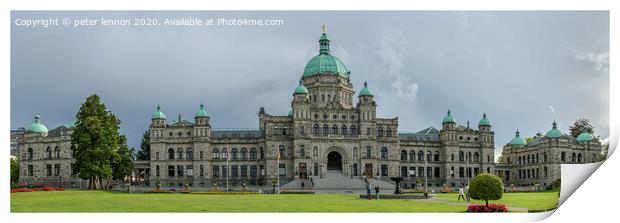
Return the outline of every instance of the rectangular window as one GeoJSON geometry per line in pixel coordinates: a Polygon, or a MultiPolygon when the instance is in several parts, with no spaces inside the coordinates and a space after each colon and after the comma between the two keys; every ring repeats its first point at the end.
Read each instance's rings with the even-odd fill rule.
{"type": "Polygon", "coordinates": [[[168,167],[168,176],[170,177],[174,177],[175,175],[175,167],[171,165],[169,166],[168,167]]]}
{"type": "Polygon", "coordinates": [[[204,168],[203,164],[200,164],[199,168],[200,168],[199,172],[200,170],[200,175],[201,177],[204,176],[204,168]]]}
{"type": "Polygon", "coordinates": [[[440,177],[440,167],[435,167],[434,170],[434,177],[440,177]]]}
{"type": "Polygon", "coordinates": [[[158,165],[156,165],[156,176],[159,177],[160,177],[160,166],[158,165]]]}
{"type": "Polygon", "coordinates": [[[192,177],[193,175],[193,166],[191,165],[187,165],[186,168],[186,174],[188,177],[192,177]]]}
{"type": "Polygon", "coordinates": [[[203,151],[200,151],[199,153],[200,159],[204,159],[204,155],[203,151]]]}
{"type": "Polygon", "coordinates": [[[279,164],[279,175],[282,176],[286,175],[286,171],[285,164],[279,164]]]}
{"type": "Polygon", "coordinates": [[[244,165],[240,167],[240,176],[243,178],[247,178],[247,167],[248,166],[244,165]]]}
{"type": "Polygon", "coordinates": [[[416,177],[416,167],[409,167],[409,177],[416,177]]]}
{"type": "Polygon", "coordinates": [[[156,152],[156,160],[159,160],[160,159],[159,152],[156,152]]]}
{"type": "Polygon", "coordinates": [[[465,173],[463,172],[465,172],[464,167],[459,167],[459,177],[461,178],[465,177],[465,173]]]}
{"type": "Polygon", "coordinates": [[[28,165],[28,176],[33,176],[33,165],[28,165]]]}
{"type": "Polygon", "coordinates": [[[300,147],[300,157],[305,157],[305,147],[306,146],[302,145],[300,147]]]}
{"type": "Polygon", "coordinates": [[[455,176],[454,171],[454,167],[451,167],[450,170],[450,176],[453,177],[455,176]]]}
{"type": "Polygon", "coordinates": [[[221,174],[222,172],[222,177],[226,177],[229,173],[228,171],[228,167],[226,166],[221,166],[221,172],[222,170],[221,174]]]}
{"type": "Polygon", "coordinates": [[[54,167],[54,176],[60,176],[61,170],[60,164],[55,164],[54,167]]]}
{"type": "Polygon", "coordinates": [[[474,168],[474,175],[472,176],[477,176],[479,173],[479,168],[474,168]]]}
{"type": "Polygon", "coordinates": [[[180,177],[184,176],[184,167],[182,165],[178,165],[177,168],[177,176],[180,177]]]}
{"type": "Polygon", "coordinates": [[[52,176],[52,165],[48,165],[50,164],[46,165],[46,175],[48,176],[52,176]]]}
{"type": "Polygon", "coordinates": [[[232,167],[231,165],[231,177],[238,177],[238,167],[237,165],[233,165],[232,167]]]}
{"type": "Polygon", "coordinates": [[[257,176],[257,166],[255,165],[251,165],[250,168],[250,177],[252,178],[256,178],[257,176]]]}
{"type": "Polygon", "coordinates": [[[367,158],[371,158],[372,151],[372,147],[371,146],[367,146],[366,157],[367,158]]]}
{"type": "Polygon", "coordinates": [[[432,173],[432,167],[427,167],[427,175],[428,177],[432,177],[433,176],[432,173]]]}
{"type": "Polygon", "coordinates": [[[265,170],[264,165],[260,165],[259,167],[260,171],[260,175],[263,176],[265,176],[265,170]]]}
{"type": "Polygon", "coordinates": [[[388,165],[384,164],[382,164],[381,167],[381,176],[388,176],[388,165]]]}
{"type": "Polygon", "coordinates": [[[418,167],[418,174],[417,172],[418,177],[422,177],[426,176],[424,174],[424,167],[418,167]]]}
{"type": "Polygon", "coordinates": [[[220,170],[219,166],[215,165],[213,165],[212,168],[213,173],[213,177],[219,177],[220,175],[220,170]]]}

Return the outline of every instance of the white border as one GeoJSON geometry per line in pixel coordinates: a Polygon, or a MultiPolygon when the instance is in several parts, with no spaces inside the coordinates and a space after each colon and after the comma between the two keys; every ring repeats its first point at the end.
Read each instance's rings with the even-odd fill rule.
{"type": "MultiPolygon", "coordinates": [[[[290,1],[265,0],[261,1],[241,1],[237,0],[198,2],[187,0],[168,1],[152,0],[123,1],[119,0],[93,1],[64,0],[52,1],[39,0],[26,2],[24,1],[6,0],[0,2],[1,9],[0,14],[0,42],[3,50],[0,56],[0,97],[0,135],[8,136],[10,127],[10,10],[610,10],[610,22],[611,40],[618,39],[618,24],[617,7],[612,0],[594,0],[586,1],[564,0],[547,0],[543,1],[525,0],[472,0],[468,1],[458,0],[440,0],[423,2],[405,1],[334,0],[290,1]]],[[[87,222],[91,223],[102,222],[123,222],[128,220],[146,222],[223,221],[266,222],[309,222],[360,221],[364,222],[391,221],[442,222],[446,221],[455,222],[521,222],[545,218],[549,213],[534,214],[394,214],[168,214],[10,214],[9,195],[9,187],[6,180],[0,182],[0,214],[3,222],[87,222]]],[[[620,197],[618,176],[615,170],[619,170],[620,162],[616,156],[612,156],[565,202],[547,221],[551,222],[598,221],[615,221],[615,208],[620,197]]],[[[619,122],[618,98],[619,91],[613,86],[620,86],[618,77],[610,74],[610,101],[610,140],[614,149],[618,143],[618,130],[619,122]]],[[[7,180],[10,172],[8,159],[0,159],[3,166],[0,171],[2,177],[7,180]]],[[[611,67],[615,68],[619,65],[617,57],[611,56],[611,67]]],[[[3,148],[9,145],[9,137],[0,137],[3,148]]],[[[619,52],[617,45],[611,42],[610,53],[619,52]]],[[[9,149],[2,149],[3,156],[8,157],[9,149]]]]}

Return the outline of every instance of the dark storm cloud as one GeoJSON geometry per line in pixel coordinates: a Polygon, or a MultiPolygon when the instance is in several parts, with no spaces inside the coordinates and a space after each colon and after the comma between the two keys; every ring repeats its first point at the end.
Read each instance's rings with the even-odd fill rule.
{"type": "Polygon", "coordinates": [[[263,105],[270,114],[286,114],[290,107],[291,94],[308,60],[317,53],[321,25],[325,23],[332,42],[332,52],[346,64],[358,92],[366,79],[377,98],[379,116],[399,117],[399,131],[416,131],[431,125],[439,128],[446,109],[451,109],[459,124],[476,126],[484,111],[488,114],[496,134],[496,147],[500,149],[511,138],[517,128],[526,136],[547,131],[555,118],[563,132],[578,117],[590,117],[603,139],[609,135],[609,16],[606,12],[42,12],[12,12],[12,18],[80,17],[105,18],[140,17],[158,19],[188,17],[284,19],[284,26],[266,27],[108,27],[31,29],[12,25],[11,42],[11,128],[30,125],[35,114],[41,114],[42,120],[50,129],[71,121],[86,96],[98,93],[109,108],[123,120],[122,132],[128,135],[130,146],[138,147],[141,134],[148,128],[150,115],[159,103],[169,119],[176,119],[179,114],[190,120],[201,102],[205,104],[215,128],[247,127],[256,129],[258,108],[263,105]]]}

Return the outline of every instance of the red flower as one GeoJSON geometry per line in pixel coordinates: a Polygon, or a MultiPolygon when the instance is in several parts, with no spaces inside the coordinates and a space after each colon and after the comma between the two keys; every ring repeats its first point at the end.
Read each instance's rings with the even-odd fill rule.
{"type": "Polygon", "coordinates": [[[506,212],[509,210],[508,209],[505,204],[490,204],[487,206],[483,204],[472,204],[467,206],[467,212],[479,212],[483,213],[490,212],[506,212]]]}

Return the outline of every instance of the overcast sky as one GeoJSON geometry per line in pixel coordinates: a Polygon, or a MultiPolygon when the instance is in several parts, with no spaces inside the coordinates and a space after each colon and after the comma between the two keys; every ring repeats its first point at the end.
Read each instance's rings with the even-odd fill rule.
{"type": "Polygon", "coordinates": [[[103,101],[122,121],[121,131],[128,136],[130,147],[139,147],[141,134],[148,128],[150,117],[158,103],[170,121],[180,116],[191,121],[201,102],[205,103],[213,128],[258,128],[258,108],[264,106],[268,114],[284,115],[289,111],[293,92],[308,60],[317,53],[322,24],[326,24],[333,54],[341,59],[351,72],[351,80],[358,93],[366,79],[376,96],[378,117],[399,117],[399,131],[418,131],[432,125],[439,129],[448,108],[460,124],[476,126],[483,112],[487,113],[496,136],[496,157],[518,128],[525,137],[548,131],[554,119],[562,131],[568,132],[568,126],[579,117],[590,118],[597,134],[606,139],[609,134],[609,16],[607,12],[413,12],[12,12],[11,55],[11,129],[31,125],[34,114],[40,114],[42,121],[50,130],[73,119],[81,104],[88,95],[95,93],[102,97],[103,101]],[[48,18],[112,18],[216,18],[283,19],[284,26],[146,27],[70,27],[29,28],[15,25],[15,19],[41,19],[48,18]]]}

